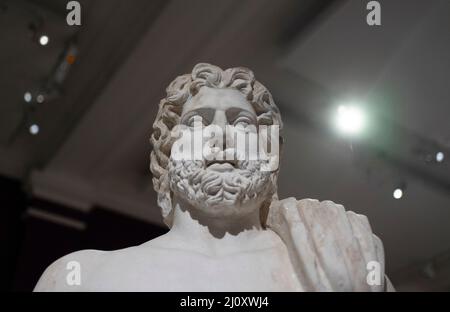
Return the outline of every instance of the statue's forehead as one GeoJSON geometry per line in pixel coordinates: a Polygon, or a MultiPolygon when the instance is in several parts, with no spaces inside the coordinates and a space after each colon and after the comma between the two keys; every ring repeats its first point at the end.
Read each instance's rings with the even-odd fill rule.
{"type": "Polygon", "coordinates": [[[233,89],[220,89],[216,88],[202,87],[199,91],[195,96],[190,98],[184,105],[183,110],[183,115],[187,112],[201,108],[207,108],[218,109],[226,111],[230,108],[236,108],[248,111],[254,114],[256,114],[252,105],[245,97],[242,93],[237,90],[233,89]]]}

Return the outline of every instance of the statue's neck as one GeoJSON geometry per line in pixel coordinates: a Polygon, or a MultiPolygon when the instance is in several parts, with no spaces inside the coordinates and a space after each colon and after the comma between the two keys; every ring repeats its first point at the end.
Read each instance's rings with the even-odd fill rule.
{"type": "Polygon", "coordinates": [[[173,217],[173,223],[170,234],[184,241],[192,247],[203,251],[207,253],[226,252],[231,252],[252,249],[252,246],[260,246],[263,242],[262,237],[267,234],[261,224],[259,213],[259,209],[255,209],[252,213],[245,215],[234,217],[216,217],[203,214],[196,209],[192,207],[185,201],[181,200],[174,196],[173,217]]]}

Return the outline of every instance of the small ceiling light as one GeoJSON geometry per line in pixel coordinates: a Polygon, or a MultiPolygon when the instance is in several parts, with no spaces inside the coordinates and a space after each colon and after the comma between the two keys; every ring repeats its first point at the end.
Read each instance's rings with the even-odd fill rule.
{"type": "Polygon", "coordinates": [[[44,95],[40,94],[36,97],[36,101],[39,103],[43,103],[45,99],[44,95]]]}
{"type": "Polygon", "coordinates": [[[437,152],[436,155],[436,161],[438,162],[442,162],[444,159],[444,153],[442,152],[437,152]]]}
{"type": "Polygon", "coordinates": [[[337,116],[336,120],[337,126],[341,132],[348,134],[356,134],[362,130],[364,126],[365,121],[365,117],[363,113],[359,108],[354,106],[340,105],[338,108],[337,116]]]}
{"type": "Polygon", "coordinates": [[[393,197],[396,199],[401,199],[403,196],[403,190],[400,188],[396,188],[393,193],[393,197]]]}
{"type": "Polygon", "coordinates": [[[27,91],[26,93],[25,91],[24,98],[25,102],[29,103],[29,101],[30,103],[32,99],[32,95],[31,93],[27,91]]]}
{"type": "Polygon", "coordinates": [[[29,128],[29,130],[30,134],[35,135],[37,135],[39,133],[39,129],[40,130],[38,125],[36,124],[32,124],[29,128]]]}
{"type": "Polygon", "coordinates": [[[42,35],[41,37],[40,35],[39,42],[42,46],[46,46],[47,45],[49,41],[49,37],[46,35],[42,35]]]}

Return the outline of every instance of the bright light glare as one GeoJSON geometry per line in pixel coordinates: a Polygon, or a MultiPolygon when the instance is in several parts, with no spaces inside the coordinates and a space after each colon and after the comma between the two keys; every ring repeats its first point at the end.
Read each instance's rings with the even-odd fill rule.
{"type": "Polygon", "coordinates": [[[36,97],[36,101],[39,103],[43,103],[45,99],[43,95],[41,94],[40,94],[36,97]]]}
{"type": "Polygon", "coordinates": [[[32,99],[32,96],[30,92],[25,92],[24,97],[25,102],[29,103],[32,99]]]}
{"type": "Polygon", "coordinates": [[[37,135],[39,132],[39,126],[36,124],[32,124],[29,128],[29,130],[30,134],[35,135],[37,135]]]}
{"type": "Polygon", "coordinates": [[[393,193],[393,197],[396,199],[398,199],[402,198],[403,194],[403,193],[402,189],[398,188],[396,189],[395,189],[393,193]]]}
{"type": "Polygon", "coordinates": [[[363,112],[359,108],[352,106],[341,105],[338,107],[337,118],[337,127],[344,133],[351,134],[355,134],[359,132],[363,129],[365,122],[365,117],[363,112]]]}
{"type": "Polygon", "coordinates": [[[442,162],[444,159],[444,153],[442,152],[438,152],[436,155],[436,161],[438,162],[442,162]]]}
{"type": "Polygon", "coordinates": [[[39,43],[43,46],[47,45],[49,41],[49,37],[46,35],[42,35],[39,39],[39,43]]]}

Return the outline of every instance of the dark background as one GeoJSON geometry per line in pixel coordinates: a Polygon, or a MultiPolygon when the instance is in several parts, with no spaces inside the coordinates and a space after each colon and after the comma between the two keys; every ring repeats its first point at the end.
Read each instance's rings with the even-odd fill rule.
{"type": "Polygon", "coordinates": [[[279,184],[279,197],[314,198],[342,203],[348,209],[368,216],[374,232],[383,240],[386,256],[386,271],[398,290],[450,291],[450,78],[450,2],[446,0],[413,0],[381,1],[381,26],[368,26],[366,0],[230,0],[226,1],[180,0],[82,0],[81,26],[67,26],[66,0],[0,0],[0,217],[1,239],[7,250],[2,257],[1,287],[5,290],[31,291],[45,268],[56,259],[70,252],[82,249],[112,250],[142,243],[167,231],[161,219],[149,173],[150,135],[158,104],[167,85],[178,75],[190,72],[196,63],[209,62],[222,67],[246,66],[253,70],[257,78],[271,91],[283,117],[285,142],[279,184]],[[367,114],[367,125],[361,135],[345,137],[334,128],[333,117],[341,103],[356,103],[367,114]],[[396,201],[391,194],[400,186],[405,195],[396,201]],[[38,41],[43,34],[49,36],[49,43],[43,47],[38,41]],[[40,127],[38,134],[29,133],[32,125],[40,127]],[[443,161],[436,161],[437,152],[444,153],[443,161]],[[23,97],[28,91],[32,97],[29,102],[23,97]]]}

